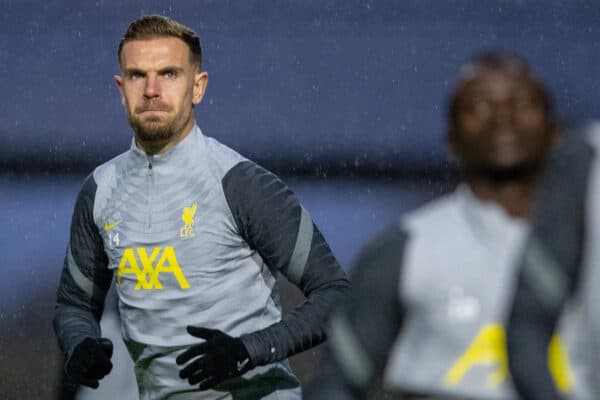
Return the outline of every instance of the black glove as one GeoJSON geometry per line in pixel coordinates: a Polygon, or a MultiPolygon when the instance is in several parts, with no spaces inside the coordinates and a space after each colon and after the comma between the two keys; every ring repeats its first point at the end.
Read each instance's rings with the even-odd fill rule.
{"type": "Polygon", "coordinates": [[[87,337],[75,347],[71,355],[66,362],[65,367],[66,374],[75,382],[95,389],[99,386],[99,381],[110,372],[112,368],[112,364],[110,360],[113,352],[113,344],[108,338],[95,338],[87,337]]]}
{"type": "Polygon", "coordinates": [[[182,379],[187,379],[191,385],[199,384],[200,390],[207,390],[227,379],[241,375],[253,367],[247,349],[239,338],[232,337],[218,330],[209,329],[200,327],[188,326],[186,331],[196,337],[202,338],[206,341],[192,346],[176,358],[176,363],[181,366],[193,358],[198,357],[182,369],[179,374],[182,379]]]}

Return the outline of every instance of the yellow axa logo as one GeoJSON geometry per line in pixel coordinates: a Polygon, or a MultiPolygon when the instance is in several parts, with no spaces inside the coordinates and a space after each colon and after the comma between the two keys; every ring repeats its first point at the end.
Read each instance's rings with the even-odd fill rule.
{"type": "Polygon", "coordinates": [[[185,277],[177,260],[174,249],[171,245],[166,247],[155,247],[149,255],[145,247],[131,248],[126,248],[119,264],[117,276],[117,283],[120,284],[121,276],[125,274],[131,274],[137,276],[137,283],[134,290],[142,289],[147,290],[157,289],[160,290],[164,288],[159,279],[160,274],[169,273],[173,274],[182,289],[186,289],[190,287],[189,283],[185,277]]]}
{"type": "MultiPolygon", "coordinates": [[[[444,381],[445,386],[454,386],[460,383],[469,370],[477,366],[492,366],[496,369],[487,376],[487,386],[491,388],[497,387],[505,381],[508,376],[508,361],[504,328],[499,324],[486,324],[464,352],[446,373],[444,381]]],[[[566,349],[559,335],[554,335],[551,340],[548,351],[548,364],[554,380],[560,391],[566,393],[571,389],[575,381],[572,369],[569,363],[566,349]]]]}
{"type": "Polygon", "coordinates": [[[197,208],[197,203],[193,203],[191,207],[185,207],[183,211],[181,219],[185,225],[180,229],[180,238],[194,237],[193,227],[195,223],[194,219],[197,208]]]}

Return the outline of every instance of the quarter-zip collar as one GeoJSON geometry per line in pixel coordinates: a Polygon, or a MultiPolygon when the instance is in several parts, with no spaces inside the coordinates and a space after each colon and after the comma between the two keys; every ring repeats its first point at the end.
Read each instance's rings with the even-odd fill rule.
{"type": "Polygon", "coordinates": [[[132,138],[130,149],[130,157],[136,167],[147,167],[152,166],[152,168],[167,164],[178,163],[176,160],[184,161],[193,151],[198,151],[198,145],[203,143],[203,136],[201,131],[197,124],[194,125],[190,133],[182,140],[174,146],[163,153],[153,155],[149,155],[137,145],[135,138],[132,138]]]}

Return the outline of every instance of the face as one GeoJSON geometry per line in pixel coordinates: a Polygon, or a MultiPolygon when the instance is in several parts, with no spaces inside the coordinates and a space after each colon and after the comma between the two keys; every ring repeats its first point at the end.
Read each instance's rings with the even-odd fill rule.
{"type": "Polygon", "coordinates": [[[468,172],[490,173],[499,175],[524,172],[538,167],[549,150],[555,135],[554,118],[546,113],[544,99],[529,76],[517,73],[498,70],[488,70],[480,73],[480,75],[460,88],[458,93],[456,112],[451,122],[450,141],[451,148],[468,172]]]}
{"type": "Polygon", "coordinates": [[[129,123],[134,131],[136,140],[143,148],[157,150],[151,152],[160,152],[173,145],[189,133],[194,124],[193,105],[201,102],[207,83],[207,74],[198,72],[196,67],[191,63],[190,51],[186,43],[177,38],[167,37],[131,41],[124,44],[121,54],[121,66],[122,74],[115,77],[127,115],[129,123]]]}

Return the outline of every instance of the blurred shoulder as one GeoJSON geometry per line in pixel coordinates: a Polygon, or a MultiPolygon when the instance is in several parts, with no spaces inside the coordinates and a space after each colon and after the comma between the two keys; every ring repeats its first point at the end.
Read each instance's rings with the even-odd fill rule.
{"type": "Polygon", "coordinates": [[[441,227],[454,226],[462,221],[461,217],[459,193],[455,191],[437,198],[406,214],[400,220],[400,224],[403,230],[411,234],[427,233],[433,231],[439,231],[441,227]]]}

